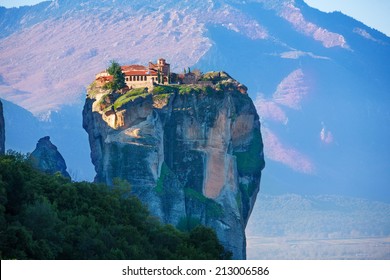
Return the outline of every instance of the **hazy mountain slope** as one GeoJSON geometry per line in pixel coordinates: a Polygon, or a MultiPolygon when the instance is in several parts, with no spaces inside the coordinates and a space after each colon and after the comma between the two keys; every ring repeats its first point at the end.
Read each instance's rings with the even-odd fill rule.
{"type": "MultiPolygon", "coordinates": [[[[62,1],[45,2],[30,8],[2,10],[3,19],[0,26],[6,36],[1,40],[2,54],[1,74],[8,85],[16,90],[28,92],[22,100],[18,100],[19,104],[36,113],[41,113],[48,109],[58,108],[62,104],[71,103],[84,88],[85,83],[111,59],[115,58],[127,63],[147,61],[156,57],[163,56],[172,61],[176,61],[175,68],[180,69],[195,63],[212,47],[212,42],[204,35],[210,25],[218,25],[244,35],[252,40],[263,39],[276,40],[283,44],[283,38],[270,36],[260,21],[247,12],[246,8],[259,3],[239,4],[235,1],[161,1],[150,4],[139,1],[62,1]],[[36,97],[45,95],[45,100],[36,97]]],[[[302,16],[292,4],[277,4],[278,18],[288,22],[289,26],[299,33],[319,41],[327,47],[339,46],[345,47],[343,36],[321,29],[321,34],[311,34],[320,28],[304,21],[296,23],[293,17],[302,16]]],[[[16,97],[8,93],[8,99],[15,101],[16,97]]]]}
{"type": "Polygon", "coordinates": [[[64,107],[62,111],[52,113],[50,122],[44,122],[39,120],[30,112],[19,106],[2,99],[4,110],[4,114],[6,138],[6,143],[5,148],[24,153],[30,153],[35,149],[36,143],[40,138],[46,135],[50,135],[52,140],[55,142],[65,159],[70,174],[74,180],[85,180],[92,181],[95,174],[89,156],[89,149],[87,135],[82,128],[81,124],[82,120],[81,113],[82,108],[81,105],[70,107],[64,107]]]}
{"type": "MultiPolygon", "coordinates": [[[[224,24],[228,15],[239,26],[243,25],[249,36],[259,38],[265,36],[264,32],[258,25],[231,7],[214,8],[205,1],[198,1],[190,11],[186,4],[173,5],[174,1],[169,1],[160,7],[158,3],[137,5],[137,2],[118,2],[104,1],[97,5],[94,1],[85,1],[77,4],[66,1],[56,1],[42,8],[42,12],[47,18],[9,35],[1,40],[2,51],[0,69],[5,82],[13,89],[26,92],[22,100],[18,99],[17,92],[7,94],[7,99],[14,101],[35,113],[41,113],[51,109],[57,109],[63,104],[70,104],[78,99],[86,85],[97,72],[105,68],[109,60],[116,59],[124,63],[144,63],[161,56],[175,62],[173,66],[178,70],[192,65],[207,52],[211,45],[209,39],[203,36],[206,23],[224,24]],[[206,4],[207,13],[203,13],[206,4]]],[[[27,12],[21,17],[21,21],[27,20],[31,14],[27,12]]],[[[6,17],[18,16],[15,10],[15,14],[6,17]]]]}
{"type": "Polygon", "coordinates": [[[19,106],[5,100],[2,100],[4,109],[4,114],[6,133],[6,150],[10,149],[15,150],[19,152],[31,152],[34,150],[36,142],[40,137],[44,136],[43,130],[39,122],[32,114],[32,113],[24,109],[19,106]]]}

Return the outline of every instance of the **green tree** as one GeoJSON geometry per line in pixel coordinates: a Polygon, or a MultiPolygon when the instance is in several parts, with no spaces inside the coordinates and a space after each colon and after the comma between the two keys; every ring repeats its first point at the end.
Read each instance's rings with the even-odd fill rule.
{"type": "Polygon", "coordinates": [[[223,246],[219,242],[216,233],[210,228],[205,227],[199,226],[195,228],[190,232],[190,243],[192,244],[205,254],[204,259],[230,259],[232,255],[231,252],[225,250],[223,246]]]}
{"type": "Polygon", "coordinates": [[[107,70],[108,73],[112,76],[113,76],[113,81],[106,84],[105,87],[114,91],[124,88],[126,85],[125,81],[125,77],[122,71],[120,64],[114,60],[113,61],[112,59],[111,64],[107,70]]]}
{"type": "Polygon", "coordinates": [[[160,85],[161,83],[161,74],[159,69],[158,68],[157,76],[157,80],[160,85]]]}
{"type": "Polygon", "coordinates": [[[119,194],[120,195],[129,195],[131,192],[131,186],[130,184],[127,180],[116,177],[114,178],[113,179],[113,191],[119,194]]]}

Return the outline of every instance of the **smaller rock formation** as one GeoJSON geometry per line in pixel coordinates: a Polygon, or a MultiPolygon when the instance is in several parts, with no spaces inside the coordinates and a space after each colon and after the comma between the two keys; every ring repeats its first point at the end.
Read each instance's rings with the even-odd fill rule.
{"type": "Polygon", "coordinates": [[[0,102],[0,155],[4,154],[5,150],[5,125],[3,113],[3,108],[1,100],[0,102]]]}
{"type": "Polygon", "coordinates": [[[30,158],[32,163],[34,167],[46,173],[50,174],[54,174],[59,172],[65,177],[70,179],[71,178],[68,172],[66,171],[67,167],[64,159],[58,150],[56,146],[51,143],[49,135],[40,139],[39,140],[36,146],[36,148],[31,154],[30,158]]]}

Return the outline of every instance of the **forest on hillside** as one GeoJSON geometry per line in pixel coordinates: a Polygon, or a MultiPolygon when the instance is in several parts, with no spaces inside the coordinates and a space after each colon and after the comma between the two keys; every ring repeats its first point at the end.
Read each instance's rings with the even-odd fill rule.
{"type": "Polygon", "coordinates": [[[201,226],[190,227],[185,231],[180,231],[173,226],[163,224],[155,217],[151,216],[146,208],[136,197],[129,194],[131,186],[125,181],[117,180],[112,188],[105,185],[86,182],[73,182],[59,175],[47,175],[31,167],[28,157],[20,154],[13,153],[0,157],[0,259],[166,259],[228,259],[232,256],[219,242],[215,233],[212,229],[201,226]]]}

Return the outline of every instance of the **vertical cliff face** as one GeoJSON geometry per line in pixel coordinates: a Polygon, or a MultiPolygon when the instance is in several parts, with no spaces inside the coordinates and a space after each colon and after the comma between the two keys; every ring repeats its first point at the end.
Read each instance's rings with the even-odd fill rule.
{"type": "Polygon", "coordinates": [[[66,170],[67,168],[65,161],[61,154],[59,152],[56,146],[51,143],[49,135],[40,139],[39,140],[36,146],[36,149],[31,153],[30,158],[33,166],[38,169],[49,174],[54,174],[59,172],[65,177],[70,179],[70,176],[66,170]]]}
{"type": "Polygon", "coordinates": [[[5,127],[3,111],[3,106],[1,100],[0,101],[0,155],[4,154],[5,150],[5,127]]]}
{"type": "Polygon", "coordinates": [[[95,180],[112,185],[114,177],[125,179],[131,183],[133,192],[148,206],[151,212],[165,222],[184,228],[200,223],[214,228],[219,238],[226,248],[232,251],[234,259],[244,259],[246,255],[245,227],[259,191],[261,172],[264,166],[263,149],[259,119],[252,101],[246,93],[246,87],[234,80],[224,72],[204,74],[202,85],[158,86],[151,92],[133,90],[123,95],[111,94],[95,87],[90,87],[83,112],[83,125],[89,136],[92,160],[97,174],[95,180]]]}

